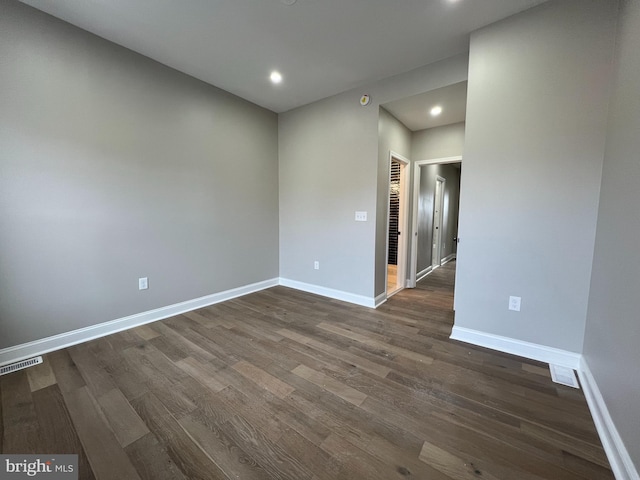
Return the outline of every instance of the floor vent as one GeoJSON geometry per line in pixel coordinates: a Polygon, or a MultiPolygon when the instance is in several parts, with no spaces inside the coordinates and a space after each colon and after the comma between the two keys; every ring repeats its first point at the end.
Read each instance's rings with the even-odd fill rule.
{"type": "Polygon", "coordinates": [[[551,376],[553,381],[560,384],[579,389],[580,387],[574,371],[572,368],[555,365],[549,365],[551,376]]]}
{"type": "Polygon", "coordinates": [[[31,366],[43,363],[42,356],[37,356],[39,357],[35,357],[17,362],[0,367],[0,376],[14,372],[23,369],[27,368],[31,366]]]}

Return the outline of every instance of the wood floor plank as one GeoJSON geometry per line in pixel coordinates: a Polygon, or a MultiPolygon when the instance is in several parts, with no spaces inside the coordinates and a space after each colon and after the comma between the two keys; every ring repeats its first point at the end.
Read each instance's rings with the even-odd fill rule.
{"type": "Polygon", "coordinates": [[[207,350],[199,346],[177,331],[161,322],[157,322],[154,326],[155,330],[161,333],[164,338],[175,345],[181,350],[187,353],[188,356],[192,357],[201,362],[205,363],[214,360],[216,357],[207,350]]]}
{"type": "Polygon", "coordinates": [[[38,448],[37,453],[46,454],[78,454],[78,475],[80,479],[95,479],[93,472],[69,414],[63,397],[57,385],[55,384],[39,389],[33,393],[34,406],[37,414],[39,427],[38,448]]]}
{"type": "Polygon", "coordinates": [[[543,440],[546,442],[558,447],[567,452],[581,457],[598,465],[605,467],[609,466],[607,458],[601,447],[574,437],[564,434],[553,429],[547,428],[538,424],[527,422],[523,422],[520,429],[525,433],[543,440]]]}
{"type": "Polygon", "coordinates": [[[264,436],[274,443],[278,442],[287,428],[286,424],[280,420],[278,416],[274,414],[273,404],[278,402],[280,398],[274,395],[261,395],[252,390],[253,394],[246,394],[230,385],[229,387],[221,391],[218,400],[224,403],[228,411],[240,416],[250,423],[257,429],[261,431],[264,436]]]}
{"type": "Polygon", "coordinates": [[[433,362],[433,358],[410,350],[405,348],[396,346],[386,342],[370,337],[366,335],[348,330],[331,324],[326,322],[321,322],[317,327],[351,339],[363,344],[374,347],[383,349],[423,364],[429,365],[433,362]]]}
{"type": "Polygon", "coordinates": [[[55,375],[60,389],[63,393],[69,391],[73,391],[85,386],[85,382],[75,363],[71,357],[68,349],[66,350],[59,350],[46,355],[45,360],[48,360],[55,375]]]}
{"type": "Polygon", "coordinates": [[[31,390],[26,372],[23,370],[0,377],[0,400],[2,404],[3,430],[2,453],[10,454],[31,453],[37,453],[39,448],[39,427],[31,390]]]}
{"type": "Polygon", "coordinates": [[[119,389],[114,389],[97,398],[97,400],[110,426],[120,445],[124,447],[144,436],[149,433],[148,429],[122,393],[119,389]]]}
{"type": "Polygon", "coordinates": [[[149,433],[127,446],[125,450],[130,460],[143,480],[187,480],[185,476],[168,455],[166,449],[153,433],[149,433]]]}
{"type": "Polygon", "coordinates": [[[283,336],[297,342],[311,347],[322,352],[329,354],[346,362],[355,365],[360,368],[381,377],[385,377],[390,373],[391,369],[341,349],[332,346],[324,342],[320,342],[309,337],[300,334],[288,329],[281,329],[277,332],[283,336]]]}
{"type": "Polygon", "coordinates": [[[476,480],[480,478],[488,480],[500,480],[500,479],[478,466],[471,462],[466,462],[462,459],[431,443],[425,442],[419,456],[420,460],[452,478],[463,480],[476,480]]]}
{"type": "Polygon", "coordinates": [[[160,333],[155,330],[149,325],[142,325],[133,329],[134,333],[144,340],[150,340],[160,335],[160,333]]]}
{"type": "Polygon", "coordinates": [[[342,437],[336,434],[332,434],[322,443],[321,448],[327,452],[341,464],[340,472],[337,477],[346,479],[353,478],[363,478],[374,480],[397,480],[406,478],[405,472],[402,468],[399,470],[376,460],[373,456],[355,446],[342,437]]]}
{"type": "Polygon", "coordinates": [[[204,419],[199,412],[195,412],[180,420],[180,424],[194,441],[222,471],[226,472],[229,477],[236,476],[243,479],[254,480],[269,478],[269,474],[250,456],[224,432],[224,427],[204,419]]]}
{"type": "Polygon", "coordinates": [[[292,453],[281,447],[280,444],[271,442],[265,434],[258,430],[251,424],[239,416],[232,416],[225,424],[225,430],[231,439],[246,451],[250,452],[255,459],[269,474],[273,478],[280,478],[290,480],[298,480],[311,479],[313,475],[302,463],[299,459],[293,456],[292,453]]]}
{"type": "Polygon", "coordinates": [[[331,377],[320,372],[318,372],[304,365],[300,365],[291,371],[297,375],[334,394],[348,402],[358,406],[367,398],[367,395],[338,381],[331,377]]]}
{"type": "Polygon", "coordinates": [[[26,371],[28,378],[30,387],[32,392],[48,387],[57,383],[56,377],[55,376],[48,361],[44,361],[40,364],[27,369],[26,371]]]}
{"type": "Polygon", "coordinates": [[[107,424],[95,400],[85,386],[64,394],[69,413],[81,442],[97,479],[110,478],[124,478],[135,480],[140,478],[132,464],[107,424]]]}
{"type": "Polygon", "coordinates": [[[241,361],[233,365],[234,370],[235,370],[277,396],[283,398],[290,394],[294,389],[294,388],[263,370],[245,361],[241,361]]]}
{"type": "Polygon", "coordinates": [[[163,443],[168,455],[185,476],[190,479],[205,480],[230,480],[228,476],[219,468],[189,436],[178,422],[153,393],[148,392],[135,399],[132,404],[134,408],[145,422],[150,430],[163,443]]]}
{"type": "Polygon", "coordinates": [[[90,344],[81,344],[73,347],[68,350],[71,358],[87,386],[91,392],[96,398],[117,387],[112,377],[109,373],[99,362],[91,350],[90,344]]]}
{"type": "Polygon", "coordinates": [[[228,383],[216,376],[215,373],[216,369],[212,366],[207,367],[191,357],[175,362],[177,366],[182,369],[193,378],[214,392],[219,392],[228,386],[228,383]]]}

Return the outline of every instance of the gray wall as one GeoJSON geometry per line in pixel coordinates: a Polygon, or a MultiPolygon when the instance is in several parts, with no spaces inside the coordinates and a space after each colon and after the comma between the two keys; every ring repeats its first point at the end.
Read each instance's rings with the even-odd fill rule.
{"type": "Polygon", "coordinates": [[[467,55],[460,55],[404,74],[367,85],[279,115],[280,227],[280,277],[372,298],[385,291],[386,238],[376,234],[382,231],[379,224],[386,225],[386,206],[388,187],[388,159],[378,153],[379,104],[467,80],[467,55]],[[354,222],[355,210],[368,211],[369,222],[354,222]],[[362,93],[371,94],[372,102],[366,107],[360,106],[359,99],[362,93]],[[320,270],[313,270],[313,260],[320,261],[320,270]],[[381,218],[375,212],[385,212],[381,218]]]}
{"type": "Polygon", "coordinates": [[[437,164],[419,166],[420,178],[420,188],[418,214],[417,274],[432,265],[432,252],[433,216],[436,176],[445,178],[442,236],[441,243],[445,245],[441,252],[442,259],[456,252],[456,245],[452,239],[457,236],[460,175],[460,170],[451,164],[437,164]]]}
{"type": "Polygon", "coordinates": [[[612,57],[616,3],[608,0],[564,0],[550,2],[476,32],[471,39],[464,162],[463,166],[456,290],[456,326],[577,352],[582,350],[593,253],[605,134],[609,75],[612,57]],[[507,309],[509,295],[522,296],[522,312],[512,312],[507,309]]]}
{"type": "MultiPolygon", "coordinates": [[[[446,238],[452,238],[457,233],[459,197],[460,171],[452,172],[447,169],[443,172],[435,173],[440,170],[440,166],[423,166],[421,180],[421,195],[419,199],[422,210],[419,214],[418,229],[418,245],[417,274],[431,265],[432,252],[431,247],[433,215],[433,198],[435,191],[435,176],[439,175],[447,178],[447,193],[452,199],[449,203],[455,207],[448,212],[447,224],[452,226],[446,238]],[[455,193],[451,190],[455,184],[455,193]],[[430,179],[425,176],[429,173],[430,179]]],[[[429,160],[463,155],[465,134],[465,122],[453,124],[412,132],[411,147],[411,161],[429,160]]],[[[456,245],[449,241],[443,258],[451,253],[455,253],[456,245]]],[[[413,167],[412,176],[416,173],[413,167]]],[[[412,177],[412,187],[414,181],[412,177]]]]}
{"type": "Polygon", "coordinates": [[[278,210],[277,115],[16,2],[1,1],[0,12],[0,348],[21,343],[278,276],[278,210]],[[148,275],[150,290],[138,291],[137,278],[148,275]]]}
{"type": "Polygon", "coordinates": [[[616,74],[610,107],[607,139],[604,163],[588,313],[584,346],[584,356],[595,378],[615,424],[638,470],[640,470],[640,351],[637,344],[640,337],[640,297],[637,292],[640,281],[640,159],[640,98],[638,94],[640,76],[640,2],[629,0],[623,2],[616,60],[616,74]]]}
{"type": "Polygon", "coordinates": [[[465,122],[448,125],[413,132],[412,138],[411,159],[416,161],[457,156],[462,156],[464,151],[465,131],[465,122]]]}
{"type": "MultiPolygon", "coordinates": [[[[402,123],[384,108],[380,107],[378,130],[378,166],[386,165],[387,170],[386,179],[386,186],[388,190],[389,174],[389,152],[392,151],[410,160],[412,132],[402,123]]],[[[388,205],[388,201],[377,203],[376,218],[386,218],[387,220],[376,224],[376,244],[383,244],[387,242],[388,205]]],[[[400,226],[401,234],[398,238],[399,242],[407,242],[410,238],[409,231],[411,223],[411,183],[405,186],[409,190],[405,207],[408,230],[400,226]]],[[[405,244],[407,260],[410,256],[410,244],[405,244]]],[[[384,281],[385,270],[376,271],[376,278],[381,275],[384,281]]],[[[384,175],[381,168],[379,175],[384,175]]],[[[411,168],[411,163],[406,168],[411,168]]],[[[386,248],[382,252],[386,254],[386,248]]],[[[383,195],[388,195],[388,191],[383,195]]]]}

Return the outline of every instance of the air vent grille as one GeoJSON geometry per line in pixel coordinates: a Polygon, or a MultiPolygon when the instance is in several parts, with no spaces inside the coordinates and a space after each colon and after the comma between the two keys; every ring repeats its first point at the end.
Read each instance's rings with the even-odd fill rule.
{"type": "Polygon", "coordinates": [[[566,367],[555,365],[549,364],[552,380],[555,382],[564,385],[579,389],[580,387],[574,371],[573,369],[566,367]]]}
{"type": "Polygon", "coordinates": [[[35,357],[17,362],[0,367],[0,375],[4,375],[23,369],[27,368],[31,366],[43,363],[42,356],[37,356],[39,357],[35,357]]]}

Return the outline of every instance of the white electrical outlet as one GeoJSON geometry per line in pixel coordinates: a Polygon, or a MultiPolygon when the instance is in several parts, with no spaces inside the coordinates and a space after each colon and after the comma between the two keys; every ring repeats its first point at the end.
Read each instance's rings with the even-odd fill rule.
{"type": "Polygon", "coordinates": [[[143,278],[139,278],[139,290],[143,290],[148,289],[148,277],[141,277],[143,278]]]}
{"type": "Polygon", "coordinates": [[[314,261],[314,268],[315,270],[319,270],[320,267],[319,262],[320,261],[314,261]]]}
{"type": "Polygon", "coordinates": [[[521,297],[511,296],[509,298],[509,307],[508,305],[509,310],[516,311],[520,311],[521,307],[521,297]]]}
{"type": "Polygon", "coordinates": [[[355,214],[355,221],[366,222],[367,220],[367,212],[365,211],[356,211],[355,214]]]}

